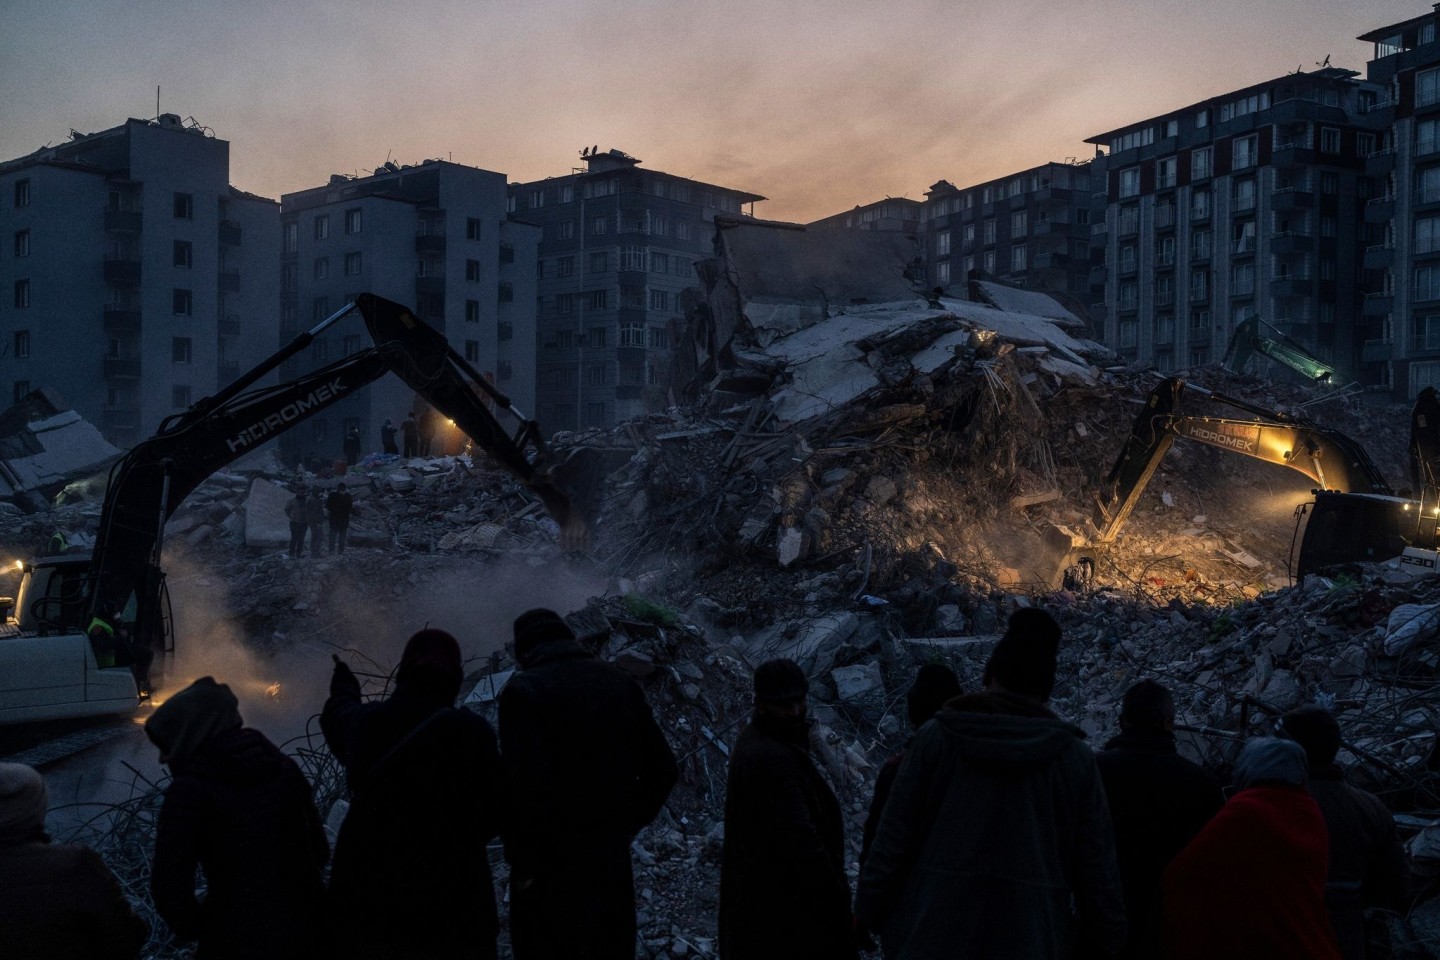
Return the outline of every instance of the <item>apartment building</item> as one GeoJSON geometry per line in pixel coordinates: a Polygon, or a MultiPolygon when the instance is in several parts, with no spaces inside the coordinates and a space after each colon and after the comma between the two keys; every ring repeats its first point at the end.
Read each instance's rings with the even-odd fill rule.
{"type": "Polygon", "coordinates": [[[1049,163],[962,189],[943,179],[928,188],[920,215],[927,259],[926,282],[943,287],[962,284],[973,278],[998,280],[1009,284],[1069,295],[1086,304],[1091,303],[1092,225],[1102,219],[1104,206],[1094,195],[1103,183],[1104,159],[1074,163],[1049,163]]]}
{"type": "Polygon", "coordinates": [[[539,422],[548,431],[607,426],[670,405],[664,385],[676,327],[684,315],[683,292],[695,286],[694,262],[711,256],[714,216],[741,216],[762,196],[639,167],[641,161],[618,150],[583,150],[583,166],[563,176],[509,185],[511,208],[516,217],[538,225],[543,232],[534,271],[538,276],[536,311],[539,338],[536,395],[539,422]]]}
{"type": "MultiPolygon", "coordinates": [[[[411,306],[419,317],[445,334],[452,346],[527,415],[534,416],[536,264],[540,229],[508,216],[505,175],[448,161],[428,160],[410,167],[388,163],[364,177],[332,176],[327,185],[284,195],[281,201],[281,245],[279,256],[281,330],[286,339],[308,329],[366,291],[411,306]]],[[[387,417],[398,426],[406,416],[427,406],[397,377],[385,376],[281,438],[282,455],[290,459],[317,457],[325,461],[340,455],[343,436],[352,426],[360,430],[364,451],[379,450],[379,429],[387,417]]],[[[281,368],[285,379],[334,363],[371,345],[358,314],[332,326],[281,368]]],[[[465,440],[455,427],[442,420],[436,451],[455,452],[465,440]]]]}
{"type": "Polygon", "coordinates": [[[0,164],[0,387],[5,405],[40,386],[52,387],[118,446],[129,446],[153,434],[166,417],[181,412],[274,350],[277,340],[275,258],[278,252],[279,204],[233,188],[229,182],[229,144],[196,123],[168,113],[153,121],[132,119],[120,126],[89,135],[73,133],[67,142],[0,164]]]}
{"type": "Polygon", "coordinates": [[[1357,270],[1370,183],[1364,168],[1381,135],[1373,108],[1384,92],[1352,71],[1328,67],[1279,77],[1092,137],[1087,141],[1108,149],[1105,225],[1096,238],[1104,244],[1104,340],[1128,359],[1166,371],[1221,360],[1235,325],[1256,314],[1322,358],[1374,384],[1379,371],[1363,366],[1369,329],[1357,270]]]}
{"type": "Polygon", "coordinates": [[[910,236],[918,235],[922,220],[923,202],[906,198],[887,198],[883,200],[856,206],[851,210],[814,221],[806,226],[813,229],[840,229],[870,231],[897,232],[910,236]]]}
{"type": "Polygon", "coordinates": [[[1365,210],[1364,305],[1368,335],[1363,347],[1364,360],[1376,366],[1396,390],[1412,398],[1426,386],[1440,387],[1440,45],[1436,38],[1439,5],[1424,15],[1366,33],[1358,39],[1374,43],[1374,55],[1367,65],[1367,79],[1380,85],[1381,93],[1369,105],[1383,132],[1365,160],[1365,172],[1374,180],[1365,210]]]}

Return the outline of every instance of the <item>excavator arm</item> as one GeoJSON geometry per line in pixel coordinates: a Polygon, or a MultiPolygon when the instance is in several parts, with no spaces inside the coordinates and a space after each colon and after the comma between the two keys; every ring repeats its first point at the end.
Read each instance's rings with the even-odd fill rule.
{"type": "Polygon", "coordinates": [[[1392,490],[1362,447],[1345,435],[1281,415],[1220,394],[1187,385],[1180,378],[1168,378],[1152,390],[1117,461],[1106,478],[1092,519],[1101,543],[1115,539],[1175,439],[1184,438],[1300,471],[1324,490],[1389,495],[1392,490]],[[1213,417],[1181,413],[1180,400],[1187,389],[1209,400],[1256,414],[1256,419],[1213,417]]]}
{"type": "Polygon", "coordinates": [[[159,554],[164,524],[186,497],[209,476],[272,437],[291,428],[389,372],[402,379],[538,495],[561,528],[562,544],[575,549],[587,542],[586,524],[545,470],[545,445],[535,422],[524,417],[449,346],[443,335],[400,304],[364,293],[356,301],[295,338],[290,344],[224,389],[163,423],[155,435],[133,448],[112,469],[91,566],[85,622],[96,613],[123,607],[133,593],[137,598],[136,623],[142,639],[159,624],[160,580],[159,554]],[[246,390],[289,357],[306,348],[320,332],[358,308],[375,345],[285,384],[246,390]],[[511,436],[489,408],[507,411],[519,422],[518,430],[511,436]]]}
{"type": "Polygon", "coordinates": [[[1259,329],[1263,322],[1257,314],[1237,325],[1222,365],[1233,374],[1242,372],[1253,353],[1259,353],[1294,370],[1315,384],[1334,387],[1344,386],[1344,380],[1339,376],[1335,367],[1313,356],[1303,346],[1278,331],[1276,337],[1263,336],[1259,329]]]}

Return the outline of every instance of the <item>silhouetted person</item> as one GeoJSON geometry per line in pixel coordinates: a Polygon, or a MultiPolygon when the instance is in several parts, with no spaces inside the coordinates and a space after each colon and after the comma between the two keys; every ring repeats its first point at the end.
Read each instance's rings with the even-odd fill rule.
{"type": "Polygon", "coordinates": [[[401,428],[403,443],[403,457],[408,459],[416,456],[418,440],[418,427],[413,414],[408,414],[402,423],[401,428]]]}
{"type": "Polygon", "coordinates": [[[357,462],[361,453],[362,439],[358,427],[352,427],[345,434],[342,441],[342,449],[348,466],[354,466],[357,462]]]}
{"type": "Polygon", "coordinates": [[[1125,692],[1118,720],[1121,731],[1097,758],[1115,832],[1116,852],[1124,890],[1128,937],[1121,956],[1130,960],[1150,960],[1160,955],[1162,907],[1161,884],[1164,868],[1193,839],[1225,802],[1220,787],[1200,767],[1177,754],[1174,733],[1175,706],[1171,694],[1160,684],[1146,678],[1133,685],[1125,692]]]}
{"type": "Polygon", "coordinates": [[[337,837],[330,885],[339,956],[369,960],[452,960],[495,957],[498,919],[486,846],[498,831],[502,784],[495,736],[489,724],[474,712],[453,706],[463,678],[459,645],[452,635],[429,628],[410,637],[397,670],[393,695],[365,703],[356,675],[338,657],[320,723],[327,745],[344,767],[352,800],[337,837]]]}
{"type": "Polygon", "coordinates": [[[340,482],[327,498],[325,505],[329,523],[329,552],[343,554],[348,536],[348,527],[354,507],[353,496],[347,491],[345,483],[340,482]]]}
{"type": "Polygon", "coordinates": [[[678,777],[676,761],[639,686],[617,668],[585,652],[564,620],[552,610],[536,609],[523,614],[514,622],[514,654],[519,669],[499,694],[498,713],[502,758],[509,784],[508,816],[503,833],[505,856],[511,867],[511,935],[516,960],[562,958],[632,960],[636,948],[636,921],[630,846],[637,833],[657,816],[678,777]]]}
{"type": "Polygon", "coordinates": [[[305,499],[304,512],[305,521],[309,532],[311,551],[311,557],[319,557],[324,549],[324,542],[321,534],[322,528],[326,523],[325,505],[318,492],[305,499]]]}
{"type": "Polygon", "coordinates": [[[719,953],[722,960],[811,957],[832,960],[857,956],[850,914],[850,890],[845,868],[844,820],[838,800],[811,760],[807,706],[808,680],[794,661],[781,659],[760,664],[754,675],[755,706],[751,721],[740,733],[731,755],[728,771],[719,912],[719,953]]]}
{"type": "Polygon", "coordinates": [[[114,875],[95,851],[77,844],[53,845],[44,828],[49,799],[45,781],[34,768],[21,764],[0,762],[0,954],[8,960],[132,960],[147,940],[149,925],[135,914],[114,875]]]}
{"type": "Polygon", "coordinates": [[[1108,810],[1095,761],[1079,729],[1059,719],[1045,707],[1054,684],[1060,629],[1049,615],[1033,607],[1016,611],[985,667],[985,692],[953,698],[916,735],[903,760],[860,877],[855,913],[860,927],[881,933],[887,956],[910,958],[965,957],[969,960],[1047,960],[1071,956],[1114,956],[1124,942],[1123,901],[1108,810]]]}
{"type": "Polygon", "coordinates": [[[285,505],[285,512],[289,525],[290,533],[289,556],[297,559],[303,556],[305,539],[308,528],[307,514],[308,510],[308,493],[302,489],[285,505]]]}
{"type": "Polygon", "coordinates": [[[1326,825],[1329,848],[1326,899],[1341,954],[1347,960],[1362,960],[1366,955],[1364,912],[1369,907],[1403,911],[1409,884],[1408,862],[1398,838],[1391,812],[1377,796],[1347,784],[1335,759],[1341,745],[1341,731],[1335,717],[1318,705],[1308,705],[1285,713],[1278,726],[1282,734],[1300,744],[1306,753],[1309,772],[1308,791],[1317,803],[1326,825]]]}
{"type": "Polygon", "coordinates": [[[397,431],[391,419],[386,418],[383,423],[380,429],[380,433],[382,442],[382,453],[389,455],[399,454],[396,442],[396,435],[397,431]]]}
{"type": "Polygon", "coordinates": [[[122,610],[113,609],[92,618],[87,631],[87,635],[96,659],[97,666],[101,668],[127,666],[131,669],[141,699],[150,697],[150,670],[153,663],[154,651],[148,644],[138,641],[124,624],[122,610]]]}
{"type": "MultiPolygon", "coordinates": [[[[961,693],[959,681],[953,671],[948,666],[938,663],[928,663],[921,667],[907,695],[907,716],[913,730],[917,731],[940,710],[945,703],[961,693]]],[[[867,858],[884,807],[905,754],[903,750],[884,762],[877,776],[872,803],[864,825],[860,863],[867,858]]]]}
{"type": "Polygon", "coordinates": [[[1235,794],[1164,871],[1164,955],[1172,960],[1340,960],[1324,899],[1328,846],[1324,821],[1314,800],[1305,789],[1306,763],[1303,749],[1294,742],[1271,737],[1247,742],[1234,768],[1235,794]]]}
{"type": "Polygon", "coordinates": [[[265,957],[280,960],[307,960],[323,953],[326,943],[322,870],[329,857],[328,843],[307,781],[297,765],[257,730],[244,727],[233,691],[205,676],[160,704],[144,727],[172,774],[158,820],[151,886],[157,911],[181,940],[198,940],[199,960],[265,957]],[[203,898],[197,894],[197,871],[203,871],[206,889],[203,898]]]}
{"type": "Polygon", "coordinates": [[[425,457],[431,456],[433,441],[437,431],[437,416],[433,409],[427,408],[421,412],[418,423],[418,431],[419,443],[418,452],[420,456],[425,457]]]}

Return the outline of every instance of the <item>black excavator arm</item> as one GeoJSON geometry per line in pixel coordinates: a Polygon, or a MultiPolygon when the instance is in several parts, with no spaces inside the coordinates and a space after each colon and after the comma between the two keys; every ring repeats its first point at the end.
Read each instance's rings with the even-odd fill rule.
{"type": "Polygon", "coordinates": [[[1259,353],[1294,370],[1313,384],[1339,388],[1346,384],[1334,366],[1317,358],[1302,345],[1266,324],[1276,335],[1272,337],[1261,333],[1262,319],[1257,315],[1253,315],[1238,325],[1230,341],[1223,363],[1226,369],[1234,373],[1242,373],[1253,353],[1259,353]]]}
{"type": "Polygon", "coordinates": [[[584,521],[547,473],[544,443],[535,422],[525,418],[450,347],[444,336],[400,304],[367,293],[295,339],[290,344],[219,392],[162,423],[156,434],[130,450],[112,469],[91,564],[83,623],[97,613],[124,608],[132,594],[137,598],[137,639],[154,644],[159,622],[161,537],[166,521],[190,493],[210,475],[272,437],[300,423],[389,372],[397,375],[539,496],[561,528],[561,543],[570,548],[582,547],[588,538],[584,521]],[[319,333],[358,307],[374,345],[320,369],[276,386],[247,389],[286,359],[306,348],[319,333]],[[491,412],[491,407],[509,412],[520,425],[511,436],[491,412]]]}
{"type": "Polygon", "coordinates": [[[1152,390],[1117,461],[1104,481],[1093,517],[1098,543],[1113,541],[1135,507],[1158,466],[1176,438],[1185,438],[1296,470],[1311,478],[1321,490],[1392,495],[1391,488],[1362,447],[1345,435],[1281,415],[1224,395],[1187,385],[1180,378],[1168,378],[1152,390]],[[1257,419],[1238,419],[1181,413],[1180,400],[1187,389],[1211,401],[1253,413],[1257,419]]]}

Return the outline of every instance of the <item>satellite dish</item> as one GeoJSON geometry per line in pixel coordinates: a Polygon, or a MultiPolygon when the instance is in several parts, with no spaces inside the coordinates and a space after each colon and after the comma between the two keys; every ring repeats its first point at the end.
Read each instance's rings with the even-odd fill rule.
{"type": "Polygon", "coordinates": [[[589,153],[589,148],[582,148],[580,155],[583,158],[588,157],[589,153]]]}
{"type": "Polygon", "coordinates": [[[594,155],[598,153],[598,145],[596,145],[591,147],[591,154],[594,155]]]}

